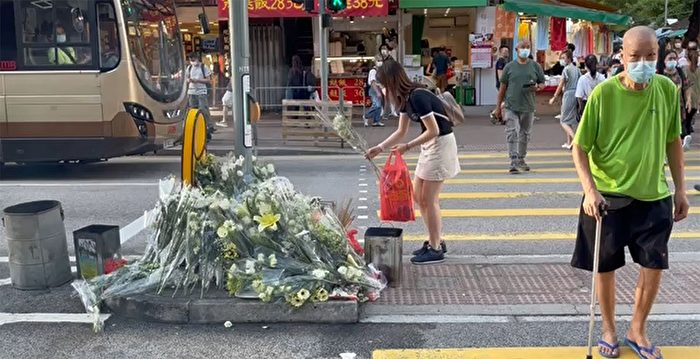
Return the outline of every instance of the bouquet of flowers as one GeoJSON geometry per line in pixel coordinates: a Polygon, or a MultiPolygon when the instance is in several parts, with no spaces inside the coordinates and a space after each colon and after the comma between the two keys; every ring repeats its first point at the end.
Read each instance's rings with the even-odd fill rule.
{"type": "Polygon", "coordinates": [[[328,301],[332,293],[351,293],[360,300],[376,299],[386,283],[375,269],[365,264],[348,239],[346,230],[333,212],[323,207],[319,201],[297,192],[287,178],[277,177],[273,164],[259,164],[255,158],[248,163],[242,158],[205,156],[197,165],[195,171],[196,186],[176,187],[171,179],[161,186],[161,197],[156,207],[156,218],[145,254],[138,261],[125,265],[111,273],[86,281],[75,282],[74,286],[87,310],[96,316],[95,330],[102,330],[99,322],[99,303],[106,299],[174,288],[173,296],[180,292],[189,295],[199,288],[201,296],[212,287],[225,288],[232,295],[253,290],[262,301],[284,301],[297,308],[308,302],[328,301]]]}
{"type": "MultiPolygon", "coordinates": [[[[324,125],[332,129],[357,152],[364,155],[368,152],[369,146],[366,140],[353,128],[351,120],[347,118],[343,112],[339,110],[332,118],[325,112],[320,104],[316,104],[316,110],[319,114],[319,116],[324,125]]],[[[375,163],[371,160],[369,161],[378,179],[380,178],[381,171],[375,163]]]]}

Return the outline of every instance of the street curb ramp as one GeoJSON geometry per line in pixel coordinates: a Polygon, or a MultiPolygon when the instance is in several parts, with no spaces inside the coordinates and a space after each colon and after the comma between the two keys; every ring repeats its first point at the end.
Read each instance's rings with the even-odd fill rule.
{"type": "Polygon", "coordinates": [[[314,303],[309,303],[300,308],[294,308],[285,303],[264,303],[258,300],[244,299],[225,297],[207,298],[191,297],[174,297],[152,294],[144,294],[133,296],[107,299],[105,303],[113,313],[118,316],[150,322],[181,324],[219,324],[228,321],[232,323],[305,323],[338,324],[359,323],[359,306],[357,301],[343,300],[314,303]]]}

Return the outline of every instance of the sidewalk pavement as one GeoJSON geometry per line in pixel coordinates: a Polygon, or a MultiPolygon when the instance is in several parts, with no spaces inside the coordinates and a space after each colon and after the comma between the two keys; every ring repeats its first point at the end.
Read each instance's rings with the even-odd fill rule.
{"type": "MultiPolygon", "coordinates": [[[[462,261],[448,258],[445,263],[427,266],[413,265],[404,261],[401,286],[394,288],[389,287],[383,291],[379,300],[363,307],[363,316],[412,315],[458,315],[462,316],[481,315],[516,316],[563,315],[568,316],[585,315],[589,313],[591,273],[573,268],[567,263],[534,263],[521,262],[517,263],[478,261],[462,261]]],[[[680,262],[676,261],[670,270],[664,272],[664,280],[652,314],[700,314],[700,261],[680,262]]],[[[629,264],[617,272],[617,290],[618,315],[630,315],[632,307],[638,272],[637,266],[629,264]]]]}
{"type": "MultiPolygon", "coordinates": [[[[460,149],[468,151],[506,151],[505,126],[491,124],[489,114],[494,109],[490,106],[479,106],[475,107],[464,107],[466,122],[454,129],[460,149]]],[[[257,142],[256,149],[263,155],[335,154],[351,154],[355,153],[347,145],[342,149],[338,143],[328,143],[315,146],[309,141],[299,141],[289,140],[285,145],[282,138],[281,114],[267,113],[257,126],[257,142]]],[[[535,124],[532,133],[530,148],[534,150],[553,149],[560,149],[564,141],[564,136],[558,121],[552,116],[542,116],[535,124]]],[[[353,124],[360,134],[364,136],[370,146],[377,144],[390,135],[398,126],[398,118],[392,118],[386,122],[386,127],[371,127],[365,128],[359,113],[362,109],[356,109],[353,124]]],[[[210,151],[219,154],[223,154],[233,150],[233,125],[229,123],[229,127],[223,128],[219,127],[208,145],[210,151]]],[[[412,123],[409,136],[416,136],[420,128],[417,123],[412,123]]],[[[212,121],[219,121],[221,117],[221,111],[212,110],[212,121]]],[[[165,153],[177,152],[180,148],[172,148],[165,153]]]]}

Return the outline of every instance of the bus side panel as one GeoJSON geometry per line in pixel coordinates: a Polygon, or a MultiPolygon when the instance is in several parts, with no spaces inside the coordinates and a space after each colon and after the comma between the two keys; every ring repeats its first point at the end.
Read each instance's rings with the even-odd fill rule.
{"type": "Polygon", "coordinates": [[[104,137],[112,134],[108,127],[103,125],[100,90],[97,73],[54,73],[49,74],[35,73],[14,73],[5,76],[7,117],[8,136],[16,138],[67,137],[104,137]]]}
{"type": "Polygon", "coordinates": [[[6,136],[7,130],[6,99],[4,75],[0,74],[0,138],[6,136]]]}

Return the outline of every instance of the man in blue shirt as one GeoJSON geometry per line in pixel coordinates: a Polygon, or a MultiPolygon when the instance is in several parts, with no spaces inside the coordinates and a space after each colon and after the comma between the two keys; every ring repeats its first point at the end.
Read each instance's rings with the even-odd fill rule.
{"type": "Polygon", "coordinates": [[[439,51],[433,58],[432,64],[434,69],[434,74],[437,80],[437,86],[440,90],[440,92],[445,92],[447,85],[447,72],[450,64],[450,60],[445,51],[445,47],[441,47],[439,51]]]}

